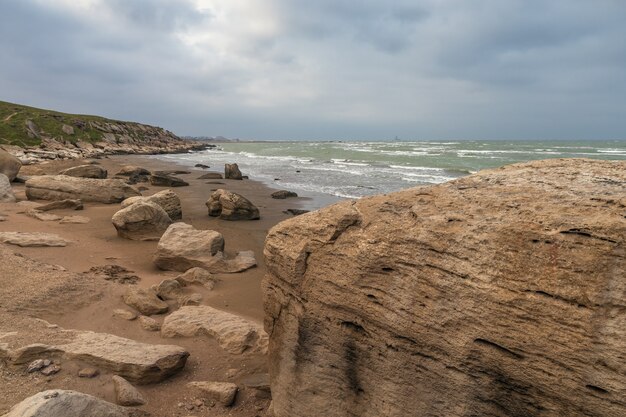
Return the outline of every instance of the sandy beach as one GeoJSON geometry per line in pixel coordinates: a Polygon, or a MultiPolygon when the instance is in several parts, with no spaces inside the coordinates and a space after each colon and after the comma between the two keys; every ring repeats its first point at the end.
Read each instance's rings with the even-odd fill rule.
{"type": "MultiPolygon", "coordinates": [[[[128,308],[121,299],[127,285],[92,278],[84,273],[95,267],[112,264],[124,267],[140,278],[137,285],[144,288],[160,283],[163,279],[176,277],[180,273],[159,270],[152,261],[158,241],[134,241],[118,237],[110,219],[120,208],[119,204],[85,203],[82,212],[66,209],[53,211],[60,216],[80,215],[91,219],[87,224],[61,224],[57,221],[41,221],[24,214],[28,207],[24,184],[12,184],[18,203],[0,203],[0,213],[7,219],[0,223],[0,231],[45,232],[57,234],[71,242],[65,247],[20,247],[2,244],[4,258],[9,261],[10,251],[22,255],[18,262],[4,262],[0,276],[0,292],[4,301],[0,334],[18,331],[25,326],[30,327],[28,340],[36,343],[38,335],[46,338],[48,325],[38,330],[41,322],[33,322],[32,316],[63,328],[107,333],[151,344],[174,344],[184,347],[191,354],[183,371],[163,382],[139,387],[147,403],[140,408],[159,416],[212,415],[253,416],[263,412],[269,403],[269,399],[260,399],[241,388],[233,408],[211,407],[200,403],[186,387],[186,382],[199,380],[226,381],[242,384],[248,377],[261,378],[267,371],[266,357],[260,354],[231,355],[225,352],[209,337],[162,339],[158,332],[143,331],[136,320],[130,321],[112,317],[113,309],[128,308]],[[55,265],[44,277],[21,273],[30,259],[43,264],[55,265]],[[21,274],[18,279],[11,271],[11,267],[21,274]]],[[[302,207],[307,202],[300,198],[279,200],[269,197],[273,190],[255,180],[205,180],[197,178],[211,169],[192,168],[189,173],[176,175],[188,182],[189,186],[172,188],[182,201],[182,221],[199,229],[217,230],[225,237],[225,256],[233,256],[237,251],[252,250],[258,263],[256,267],[240,273],[214,275],[219,280],[213,290],[194,286],[194,291],[202,295],[202,303],[243,317],[261,324],[264,319],[260,284],[265,272],[263,253],[264,240],[270,227],[293,215],[283,213],[285,209],[302,207]],[[211,193],[220,187],[244,195],[260,209],[261,219],[250,221],[226,221],[208,216],[205,204],[211,193]]],[[[90,380],[75,376],[82,364],[74,361],[63,361],[61,372],[48,377],[28,373],[23,369],[1,365],[0,395],[0,413],[7,411],[11,406],[42,389],[56,388],[77,389],[115,403],[115,396],[108,372],[101,370],[101,375],[90,380]]],[[[134,165],[153,170],[182,169],[149,156],[111,156],[97,160],[98,164],[107,169],[111,178],[124,165],[134,165]]],[[[56,174],[62,169],[82,164],[81,160],[66,160],[22,167],[20,175],[56,174]]],[[[142,183],[136,185],[148,188],[141,193],[146,196],[168,188],[142,183]]],[[[156,314],[155,319],[161,323],[164,316],[156,314]]],[[[222,172],[224,167],[211,167],[222,172]]]]}

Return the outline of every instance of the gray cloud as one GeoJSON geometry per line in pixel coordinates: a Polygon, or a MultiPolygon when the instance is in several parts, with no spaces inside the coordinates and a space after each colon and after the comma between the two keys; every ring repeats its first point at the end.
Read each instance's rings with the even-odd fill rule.
{"type": "Polygon", "coordinates": [[[307,1],[269,0],[265,2],[190,0],[86,0],[47,2],[40,0],[6,0],[0,3],[0,83],[1,99],[73,112],[92,113],[158,124],[182,134],[213,135],[267,139],[383,139],[397,135],[407,138],[624,138],[626,114],[626,25],[626,4],[620,0],[554,0],[549,2],[537,0],[433,0],[363,1],[333,0],[307,1]]]}

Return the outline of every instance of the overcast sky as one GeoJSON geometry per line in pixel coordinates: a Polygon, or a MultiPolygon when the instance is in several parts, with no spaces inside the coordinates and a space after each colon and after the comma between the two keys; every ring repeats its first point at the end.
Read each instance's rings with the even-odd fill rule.
{"type": "Polygon", "coordinates": [[[626,139],[626,0],[127,0],[0,0],[0,100],[77,113],[86,113],[159,125],[182,135],[216,135],[254,139],[424,139],[626,139]]]}

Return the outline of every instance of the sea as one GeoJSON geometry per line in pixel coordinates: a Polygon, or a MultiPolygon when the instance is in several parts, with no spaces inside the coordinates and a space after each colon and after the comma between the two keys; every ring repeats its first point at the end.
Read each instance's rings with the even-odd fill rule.
{"type": "Polygon", "coordinates": [[[234,142],[218,143],[215,148],[184,154],[161,155],[160,158],[191,167],[198,163],[209,165],[214,170],[223,172],[224,164],[236,162],[243,173],[272,187],[294,191],[303,196],[317,197],[326,196],[328,202],[338,199],[349,198],[353,199],[375,194],[387,193],[420,185],[441,183],[485,169],[518,162],[554,158],[588,158],[610,160],[626,160],[626,140],[595,141],[483,141],[469,140],[447,141],[395,141],[300,141],[234,142]]]}

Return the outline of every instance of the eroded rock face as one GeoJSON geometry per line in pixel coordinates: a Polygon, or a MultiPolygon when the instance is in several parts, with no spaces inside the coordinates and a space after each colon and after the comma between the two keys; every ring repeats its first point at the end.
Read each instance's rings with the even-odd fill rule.
{"type": "Polygon", "coordinates": [[[1,417],[83,417],[88,416],[111,417],[132,417],[147,416],[148,414],[138,410],[126,409],[93,396],[74,391],[68,390],[54,389],[40,392],[28,398],[17,404],[6,414],[1,417]]]}
{"type": "Polygon", "coordinates": [[[139,201],[147,201],[152,202],[158,205],[166,211],[170,218],[174,221],[182,219],[182,211],[180,197],[171,190],[164,190],[150,196],[144,197],[131,197],[125,200],[121,203],[121,207],[125,208],[139,201]]]}
{"type": "Polygon", "coordinates": [[[132,196],[139,196],[140,194],[137,190],[120,180],[114,179],[99,179],[83,178],[60,175],[55,176],[40,176],[32,177],[26,181],[26,194],[29,199],[54,200],[75,199],[79,199],[85,202],[99,202],[107,204],[120,202],[132,196]]]}
{"type": "Polygon", "coordinates": [[[76,177],[88,178],[99,179],[103,179],[107,178],[107,170],[102,167],[98,165],[91,164],[87,164],[69,168],[59,172],[59,175],[64,175],[76,177]]]}
{"type": "Polygon", "coordinates": [[[626,163],[583,160],[550,160],[515,165],[487,171],[444,184],[341,203],[282,223],[271,230],[264,247],[268,272],[264,282],[265,327],[270,336],[270,370],[274,412],[277,417],[338,416],[575,416],[626,416],[626,310],[622,308],[626,294],[626,224],[626,163]]]}
{"type": "Polygon", "coordinates": [[[150,201],[138,201],[120,210],[113,215],[112,222],[117,231],[118,236],[132,240],[158,240],[172,223],[171,219],[162,207],[150,201]]]}
{"type": "Polygon", "coordinates": [[[210,198],[206,203],[209,216],[218,217],[224,220],[255,220],[260,218],[259,209],[247,199],[239,194],[222,189],[218,189],[211,194],[210,198]]]}

